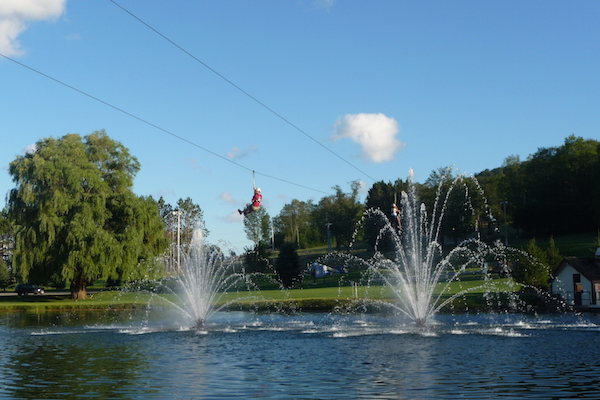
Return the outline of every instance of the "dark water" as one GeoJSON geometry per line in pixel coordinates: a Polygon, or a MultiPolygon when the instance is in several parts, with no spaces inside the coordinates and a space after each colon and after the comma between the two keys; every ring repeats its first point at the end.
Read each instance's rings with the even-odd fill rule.
{"type": "Polygon", "coordinates": [[[47,399],[94,398],[103,399],[202,399],[227,398],[340,399],[537,399],[600,398],[600,355],[598,350],[600,319],[596,315],[551,317],[501,316],[439,316],[435,327],[424,331],[391,317],[306,314],[291,316],[256,315],[241,313],[220,313],[202,333],[184,329],[164,318],[147,324],[129,316],[109,316],[105,314],[8,314],[0,314],[0,398],[47,399]]]}

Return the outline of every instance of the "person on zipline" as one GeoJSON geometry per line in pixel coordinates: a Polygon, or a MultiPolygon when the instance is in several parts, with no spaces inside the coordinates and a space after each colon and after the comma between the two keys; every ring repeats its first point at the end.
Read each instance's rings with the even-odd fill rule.
{"type": "Polygon", "coordinates": [[[391,213],[392,218],[391,221],[392,226],[396,231],[400,231],[402,229],[401,224],[400,215],[400,211],[396,204],[394,204],[396,203],[392,204],[391,213]]]}
{"type": "Polygon", "coordinates": [[[243,210],[238,209],[238,212],[243,215],[246,216],[253,212],[259,210],[262,199],[261,189],[259,188],[254,188],[254,194],[252,198],[251,203],[247,205],[247,207],[243,210]]]}

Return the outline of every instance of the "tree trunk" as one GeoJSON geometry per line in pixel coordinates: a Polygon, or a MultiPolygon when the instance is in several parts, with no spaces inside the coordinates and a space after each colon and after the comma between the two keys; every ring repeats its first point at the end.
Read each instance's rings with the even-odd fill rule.
{"type": "Polygon", "coordinates": [[[73,280],[70,285],[71,299],[80,300],[87,299],[87,291],[86,289],[87,283],[82,277],[78,277],[73,280]]]}

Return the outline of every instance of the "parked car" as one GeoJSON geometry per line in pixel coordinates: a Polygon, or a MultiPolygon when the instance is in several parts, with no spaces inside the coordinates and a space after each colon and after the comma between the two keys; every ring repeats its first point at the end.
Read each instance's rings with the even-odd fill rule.
{"type": "Polygon", "coordinates": [[[31,293],[36,295],[45,293],[45,289],[36,285],[32,284],[20,284],[15,287],[15,291],[19,296],[24,295],[30,294],[31,293]]]}

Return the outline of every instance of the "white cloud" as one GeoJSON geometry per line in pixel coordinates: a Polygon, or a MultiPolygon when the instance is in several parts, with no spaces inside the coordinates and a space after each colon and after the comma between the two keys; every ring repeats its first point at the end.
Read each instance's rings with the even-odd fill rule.
{"type": "Polygon", "coordinates": [[[23,24],[18,21],[10,20],[0,19],[0,52],[6,56],[22,55],[22,51],[20,51],[20,45],[16,39],[19,34],[23,32],[25,28],[23,24]]]}
{"type": "Polygon", "coordinates": [[[257,151],[257,147],[258,146],[254,145],[247,149],[241,149],[237,147],[234,147],[226,154],[227,158],[234,160],[242,158],[248,155],[253,152],[257,151]]]}
{"type": "Polygon", "coordinates": [[[360,181],[359,184],[359,193],[366,196],[367,195],[370,188],[369,184],[368,183],[364,181],[360,181]]]}
{"type": "Polygon", "coordinates": [[[332,8],[335,4],[336,0],[314,0],[313,3],[316,8],[328,10],[332,8]]]}
{"type": "Polygon", "coordinates": [[[19,41],[17,40],[18,36],[26,30],[28,21],[52,20],[62,15],[65,9],[67,0],[0,0],[0,52],[7,56],[18,56],[24,53],[21,49],[19,41]]]}
{"type": "Polygon", "coordinates": [[[190,168],[194,170],[198,170],[202,172],[206,172],[210,173],[210,169],[205,168],[204,166],[199,164],[197,159],[195,158],[189,158],[185,160],[185,165],[190,168]]]}
{"type": "Polygon", "coordinates": [[[244,217],[242,215],[241,216],[237,210],[235,210],[225,217],[222,220],[228,223],[238,223],[243,221],[244,217]]]}
{"type": "Polygon", "coordinates": [[[220,219],[228,223],[238,223],[243,221],[243,217],[238,211],[238,207],[242,207],[243,202],[238,202],[240,201],[235,200],[231,193],[225,191],[220,194],[218,198],[222,202],[232,205],[232,211],[226,216],[220,219]]]}
{"type": "Polygon", "coordinates": [[[37,144],[35,143],[30,145],[29,145],[22,150],[22,153],[25,154],[32,154],[36,152],[37,150],[37,144]]]}
{"type": "Polygon", "coordinates": [[[229,192],[228,193],[227,191],[220,194],[219,197],[220,200],[226,203],[232,204],[236,204],[238,203],[229,192]]]}
{"type": "Polygon", "coordinates": [[[362,149],[361,157],[366,161],[370,161],[378,163],[392,160],[396,151],[405,146],[396,137],[400,130],[399,125],[395,119],[388,117],[381,113],[373,114],[359,113],[361,114],[348,114],[341,118],[336,122],[332,136],[332,140],[339,140],[345,138],[349,138],[360,145],[362,149]]]}
{"type": "Polygon", "coordinates": [[[82,35],[78,33],[71,33],[66,36],[66,39],[70,41],[77,41],[82,39],[82,35]]]}

